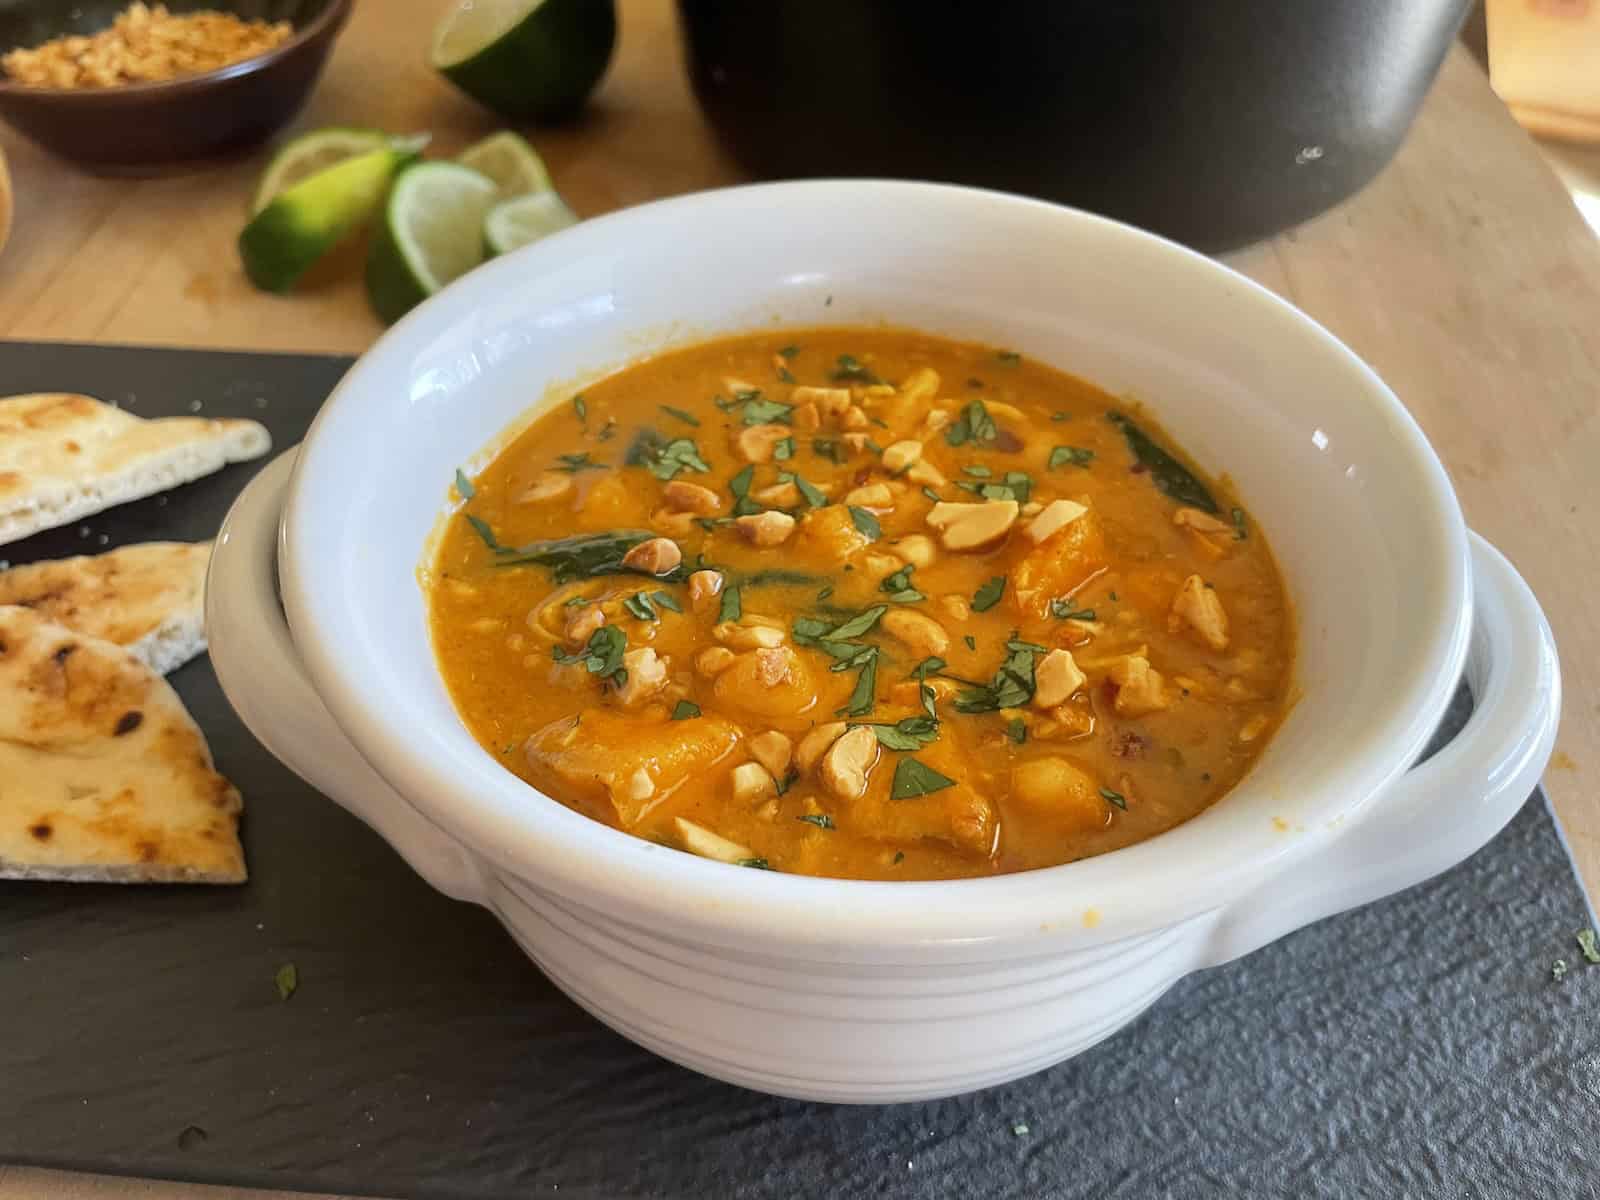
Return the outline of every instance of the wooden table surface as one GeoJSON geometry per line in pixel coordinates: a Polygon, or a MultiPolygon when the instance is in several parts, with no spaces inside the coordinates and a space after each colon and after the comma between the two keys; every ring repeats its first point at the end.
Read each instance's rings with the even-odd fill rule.
{"type": "MultiPolygon", "coordinates": [[[[1600,246],[1535,148],[1494,96],[1476,62],[1454,51],[1399,157],[1364,193],[1306,226],[1227,258],[1233,265],[1301,306],[1374,366],[1416,415],[1451,472],[1470,523],[1509,555],[1539,595],[1557,632],[1567,698],[1557,753],[1546,783],[1592,898],[1600,897],[1600,808],[1591,784],[1600,765],[1600,573],[1600,246]]],[[[359,353],[380,333],[353,278],[286,299],[253,292],[238,269],[233,245],[264,153],[186,174],[137,182],[93,178],[49,158],[7,130],[0,130],[17,189],[17,228],[0,261],[0,337],[359,353]]],[[[683,78],[668,0],[623,0],[620,49],[589,116],[575,127],[535,135],[561,191],[582,216],[741,179],[699,116],[683,78]]],[[[422,62],[427,29],[446,0],[361,0],[299,129],[337,122],[433,133],[435,152],[449,153],[494,129],[492,121],[432,75],[422,62]]],[[[245,1195],[92,1180],[0,1166],[0,1200],[137,1195],[149,1200],[198,1195],[245,1195]]]]}

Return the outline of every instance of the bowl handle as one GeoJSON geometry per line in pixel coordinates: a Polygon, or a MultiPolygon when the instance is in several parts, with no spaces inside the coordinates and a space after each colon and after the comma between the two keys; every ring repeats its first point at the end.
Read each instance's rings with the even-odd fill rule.
{"type": "Polygon", "coordinates": [[[1401,777],[1321,853],[1280,874],[1233,906],[1214,930],[1211,960],[1218,964],[1246,954],[1306,924],[1394,893],[1450,868],[1482,847],[1509,822],[1537,784],[1553,748],[1560,710],[1560,675],[1553,635],[1534,596],[1509,562],[1484,539],[1470,532],[1475,616],[1465,671],[1476,705],[1464,728],[1442,750],[1401,777]]]}
{"type": "Polygon", "coordinates": [[[302,665],[279,601],[275,570],[277,538],[285,497],[298,450],[287,451],[259,472],[231,507],[217,538],[206,581],[206,624],[213,666],[228,699],[245,724],[267,749],[307,782],[342,805],[381,835],[431,886],[455,898],[482,903],[485,889],[472,856],[389,786],[346,737],[318,697],[302,665]]]}

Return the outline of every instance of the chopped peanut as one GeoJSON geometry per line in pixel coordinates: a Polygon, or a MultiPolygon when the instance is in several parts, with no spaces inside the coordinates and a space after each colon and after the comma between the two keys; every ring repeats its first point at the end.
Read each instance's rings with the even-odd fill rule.
{"type": "Polygon", "coordinates": [[[1114,708],[1119,715],[1135,717],[1166,709],[1170,704],[1161,675],[1153,669],[1144,655],[1129,655],[1119,658],[1110,668],[1108,679],[1115,689],[1114,708]]]}
{"type": "Polygon", "coordinates": [[[814,404],[819,414],[825,418],[837,418],[852,406],[853,402],[849,388],[832,388],[808,386],[796,386],[789,397],[792,404],[799,405],[814,404]]]}
{"type": "Polygon", "coordinates": [[[754,762],[747,762],[735,767],[731,773],[733,792],[736,799],[744,803],[753,804],[772,794],[775,790],[773,777],[764,766],[754,762]]]}
{"type": "Polygon", "coordinates": [[[1067,649],[1052,649],[1039,660],[1035,668],[1035,691],[1033,702],[1036,707],[1043,709],[1052,709],[1064,703],[1086,682],[1086,678],[1067,649]]]}
{"type": "Polygon", "coordinates": [[[628,779],[628,793],[630,798],[636,801],[648,800],[655,792],[656,786],[647,769],[639,766],[628,779]]]}
{"type": "Polygon", "coordinates": [[[767,486],[752,493],[753,498],[759,503],[775,508],[789,508],[798,506],[802,498],[801,494],[796,484],[792,482],[782,482],[767,486]]]}
{"type": "Polygon", "coordinates": [[[569,473],[554,471],[544,471],[539,474],[530,485],[517,496],[516,502],[520,504],[547,502],[567,495],[573,490],[573,479],[569,473]]]}
{"type": "Polygon", "coordinates": [[[663,575],[675,569],[682,562],[682,555],[678,546],[668,538],[658,537],[649,539],[636,545],[624,555],[623,565],[646,574],[663,575]]]}
{"type": "Polygon", "coordinates": [[[751,739],[748,744],[751,755],[759,763],[776,779],[782,779],[788,773],[793,755],[793,743],[787,735],[777,730],[770,730],[751,739]]]}
{"type": "Polygon", "coordinates": [[[1202,533],[1233,534],[1233,527],[1218,518],[1199,509],[1191,507],[1181,507],[1173,515],[1173,524],[1202,533]]]}
{"type": "Polygon", "coordinates": [[[695,658],[695,668],[700,674],[707,677],[714,677],[732,665],[736,657],[733,651],[722,646],[715,646],[703,650],[695,658]]]}
{"type": "Polygon", "coordinates": [[[1085,505],[1067,499],[1057,499],[1044,506],[1025,528],[1024,532],[1032,542],[1038,545],[1088,511],[1085,505]]]}
{"type": "Polygon", "coordinates": [[[941,409],[932,409],[924,418],[919,430],[920,436],[924,439],[930,438],[948,426],[954,419],[951,412],[941,409]]]}
{"type": "Polygon", "coordinates": [[[885,470],[893,474],[898,474],[906,470],[921,459],[923,447],[920,442],[913,440],[896,441],[884,449],[881,461],[885,470]]]}
{"type": "Polygon", "coordinates": [[[737,450],[746,461],[752,463],[766,463],[772,460],[776,444],[793,435],[791,427],[780,424],[761,424],[744,428],[736,437],[737,450]]]}
{"type": "Polygon", "coordinates": [[[680,480],[673,480],[666,483],[663,490],[663,498],[666,506],[674,511],[702,515],[714,515],[720,512],[723,506],[723,500],[717,492],[698,484],[680,480]]]}
{"type": "Polygon", "coordinates": [[[761,649],[770,649],[782,646],[786,638],[782,629],[754,623],[721,622],[714,626],[712,632],[715,639],[738,650],[761,649]]]}
{"type": "Polygon", "coordinates": [[[854,431],[865,430],[871,426],[871,420],[864,410],[856,406],[852,406],[843,411],[840,420],[841,428],[854,431]]]}
{"type": "Polygon", "coordinates": [[[892,608],[881,617],[881,626],[887,634],[903,644],[919,658],[942,654],[949,647],[949,638],[944,628],[936,621],[919,612],[906,608],[892,608]]]}
{"type": "Polygon", "coordinates": [[[898,389],[899,398],[912,404],[919,404],[931,402],[937,394],[940,384],[940,376],[932,368],[922,367],[914,371],[903,381],[898,389]]]}
{"type": "Polygon", "coordinates": [[[795,751],[795,762],[803,772],[808,772],[815,767],[829,747],[846,731],[847,725],[841,721],[834,721],[815,726],[802,737],[795,751]]]}
{"type": "Polygon", "coordinates": [[[606,622],[606,616],[598,603],[587,603],[567,610],[563,636],[570,642],[580,645],[586,643],[592,634],[606,622]]]}
{"type": "Polygon", "coordinates": [[[1239,730],[1237,735],[1238,741],[1247,743],[1256,740],[1269,724],[1270,718],[1264,714],[1259,714],[1250,718],[1239,730]]]}
{"type": "Polygon", "coordinates": [[[917,534],[905,537],[895,544],[895,551],[907,561],[919,568],[926,568],[936,560],[937,550],[932,540],[924,535],[917,534]]]}
{"type": "Polygon", "coordinates": [[[869,577],[875,580],[879,580],[899,570],[905,565],[903,560],[893,555],[885,554],[869,553],[864,555],[861,561],[862,568],[869,577]]]}
{"type": "Polygon", "coordinates": [[[703,608],[720,595],[723,585],[723,577],[719,571],[704,569],[693,572],[689,577],[688,583],[691,606],[697,610],[703,608]]]}
{"type": "Polygon", "coordinates": [[[729,376],[724,376],[722,380],[723,388],[736,398],[742,394],[762,391],[757,385],[737,377],[729,376]]]}
{"type": "Polygon", "coordinates": [[[864,450],[869,439],[867,434],[859,432],[846,432],[842,438],[843,442],[854,452],[858,453],[864,450]]]}
{"type": "Polygon", "coordinates": [[[820,428],[820,415],[816,405],[810,402],[802,404],[796,404],[791,414],[791,420],[795,429],[804,432],[814,432],[820,428]]]}
{"type": "Polygon", "coordinates": [[[959,595],[952,594],[943,597],[941,602],[948,613],[958,621],[966,621],[971,615],[970,605],[966,597],[959,595]]]}
{"type": "Polygon", "coordinates": [[[781,544],[789,538],[795,527],[795,518],[786,513],[770,510],[761,513],[743,516],[736,519],[735,524],[741,535],[753,545],[760,547],[773,547],[781,544]]]}
{"type": "Polygon", "coordinates": [[[887,485],[881,482],[862,486],[853,489],[845,495],[845,503],[852,506],[885,509],[893,507],[893,495],[887,485]]]}
{"type": "Polygon", "coordinates": [[[921,459],[911,465],[906,474],[907,479],[920,485],[938,488],[949,482],[945,475],[931,462],[925,459],[921,459]]]}
{"type": "Polygon", "coordinates": [[[1226,613],[1214,588],[1207,585],[1198,574],[1187,576],[1174,599],[1168,618],[1168,632],[1177,632],[1186,625],[1208,648],[1219,652],[1226,649],[1228,644],[1228,622],[1226,613]]]}
{"type": "Polygon", "coordinates": [[[673,538],[685,537],[693,530],[695,518],[692,513],[681,511],[674,511],[664,508],[655,510],[651,515],[650,522],[653,528],[673,538]]]}
{"type": "Polygon", "coordinates": [[[850,729],[835,741],[822,758],[820,775],[824,787],[836,798],[846,800],[857,799],[865,793],[868,773],[878,758],[877,736],[870,728],[858,726],[850,729]]]}
{"type": "Polygon", "coordinates": [[[928,523],[941,531],[944,548],[953,551],[975,551],[989,548],[1006,536],[1017,520],[1019,507],[1015,500],[992,500],[977,504],[941,502],[934,505],[927,517],[928,523]]]}
{"type": "Polygon", "coordinates": [[[774,687],[791,679],[793,657],[792,652],[781,648],[764,648],[753,651],[754,667],[754,680],[762,686],[774,687]]]}

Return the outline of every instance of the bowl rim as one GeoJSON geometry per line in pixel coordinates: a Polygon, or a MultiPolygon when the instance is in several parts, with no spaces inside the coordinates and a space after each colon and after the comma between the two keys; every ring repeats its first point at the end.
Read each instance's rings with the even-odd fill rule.
{"type": "MultiPolygon", "coordinates": [[[[1080,944],[1102,943],[1220,910],[1266,881],[1324,849],[1360,811],[1409,768],[1438,724],[1465,663],[1472,610],[1469,553],[1465,523],[1448,476],[1416,421],[1374,371],[1331,333],[1271,290],[1188,247],[1095,214],[1001,192],[921,182],[848,179],[757,184],[692,193],[610,214],[491,262],[408,315],[363,355],[332,393],[302,444],[285,500],[279,538],[279,580],[285,612],[313,687],[339,726],[395,792],[442,832],[521,886],[531,886],[657,935],[666,915],[678,935],[742,942],[757,952],[774,941],[838,953],[892,945],[960,944],[966,954],[1019,937],[1048,937],[1080,944]],[[545,804],[519,811],[463,783],[463,758],[435,763],[407,738],[405,726],[371,701],[354,658],[335,649],[332,587],[323,587],[305,552],[324,511],[315,490],[327,484],[339,441],[320,435],[335,422],[343,397],[384,388],[384,373],[409,360],[411,348],[463,323],[489,297],[514,293],[518,275],[553,264],[567,247],[588,247],[629,227],[717,217],[719,206],[844,203],[871,193],[896,203],[988,207],[1041,220],[1078,222],[1090,235],[1138,247],[1237,295],[1236,303],[1275,310],[1306,342],[1350,367],[1360,399],[1388,416],[1390,435],[1403,440],[1426,512],[1417,518],[1438,528],[1447,597],[1405,692],[1409,717],[1354,753],[1340,777],[1318,788],[1330,792],[1326,816],[1292,838],[1264,826],[1179,880],[1150,880],[1150,847],[1180,841],[1194,821],[1123,849],[1064,865],[995,876],[933,881],[863,881],[742,870],[666,848],[595,821],[532,789],[545,804]],[[1174,883],[1205,883],[1185,891],[1174,883]]],[[[529,787],[473,742],[479,765],[524,789],[529,787]]]]}
{"type": "MultiPolygon", "coordinates": [[[[0,95],[23,95],[72,103],[99,101],[104,103],[109,97],[124,96],[180,95],[188,90],[203,90],[209,86],[262,71],[277,63],[307,44],[337,30],[350,13],[355,0],[328,0],[326,7],[306,26],[294,28],[289,39],[265,52],[203,73],[179,76],[168,80],[133,83],[98,88],[48,87],[25,84],[12,80],[0,70],[0,95]]],[[[0,50],[1,56],[21,46],[0,50]]]]}

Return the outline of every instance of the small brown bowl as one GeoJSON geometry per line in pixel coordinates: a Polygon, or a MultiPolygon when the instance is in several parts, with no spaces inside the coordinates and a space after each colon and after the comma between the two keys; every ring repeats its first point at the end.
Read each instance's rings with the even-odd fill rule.
{"type": "MultiPolygon", "coordinates": [[[[305,101],[348,14],[353,0],[165,0],[172,13],[209,9],[231,12],[244,19],[287,20],[294,26],[291,38],[271,51],[210,72],[159,82],[84,89],[24,86],[0,75],[0,117],[47,150],[93,169],[123,173],[200,159],[236,150],[264,139],[288,121],[305,101]]],[[[130,0],[0,0],[0,55],[19,47],[34,47],[57,36],[94,33],[109,26],[130,0]]]]}

